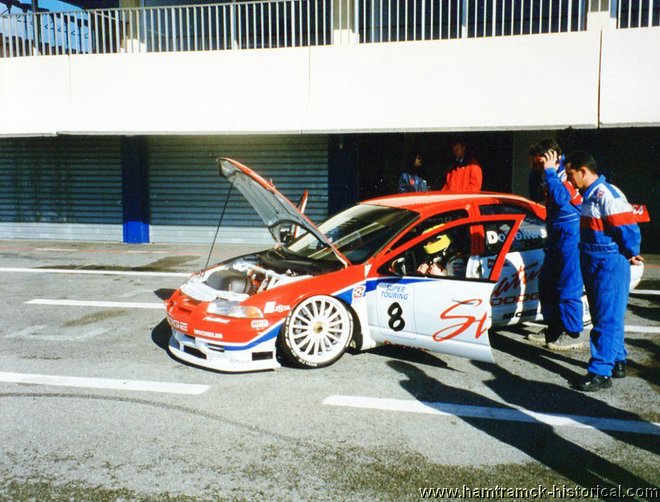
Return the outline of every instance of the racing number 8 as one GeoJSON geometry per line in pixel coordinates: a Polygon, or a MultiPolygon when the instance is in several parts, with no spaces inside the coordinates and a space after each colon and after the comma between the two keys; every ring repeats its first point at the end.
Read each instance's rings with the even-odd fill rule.
{"type": "Polygon", "coordinates": [[[403,309],[399,303],[395,302],[390,305],[387,311],[389,318],[388,325],[393,331],[397,332],[403,330],[405,326],[405,321],[402,316],[403,312],[403,309]]]}

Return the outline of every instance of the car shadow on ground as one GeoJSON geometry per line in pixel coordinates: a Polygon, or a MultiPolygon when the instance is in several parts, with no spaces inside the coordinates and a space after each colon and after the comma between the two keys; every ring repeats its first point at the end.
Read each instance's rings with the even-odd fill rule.
{"type": "MultiPolygon", "coordinates": [[[[638,422],[647,422],[638,415],[612,406],[594,397],[567,387],[545,382],[528,380],[507,370],[500,366],[475,362],[471,363],[478,368],[491,373],[493,377],[484,383],[506,402],[523,408],[542,413],[557,413],[565,415],[605,418],[638,422]]],[[[649,441],[649,437],[642,434],[630,434],[614,431],[602,430],[602,432],[624,442],[635,446],[656,455],[660,455],[660,444],[656,441],[649,441]]]]}
{"type": "Polygon", "coordinates": [[[448,363],[441,359],[435,354],[419,349],[409,347],[394,345],[383,345],[369,350],[368,353],[388,358],[406,361],[419,364],[445,369],[452,371],[457,371],[449,367],[448,363]]]}
{"type": "MultiPolygon", "coordinates": [[[[529,332],[525,327],[511,327],[506,330],[514,334],[490,333],[491,346],[496,349],[509,354],[517,358],[531,362],[547,370],[558,374],[565,378],[570,385],[577,378],[586,373],[589,355],[589,350],[586,346],[580,354],[584,354],[584,361],[571,356],[574,352],[568,352],[562,353],[549,350],[526,342],[522,336],[529,332]],[[583,370],[578,374],[569,369],[555,363],[553,361],[563,362],[574,366],[583,370]]],[[[640,378],[655,386],[660,386],[660,352],[656,343],[649,339],[643,339],[626,337],[625,344],[630,347],[634,347],[646,351],[651,364],[645,365],[635,361],[634,356],[629,356],[627,362],[628,376],[640,378]]],[[[589,332],[590,327],[585,330],[589,332]]]]}
{"type": "MultiPolygon", "coordinates": [[[[531,344],[522,337],[517,341],[517,335],[512,336],[508,336],[501,333],[492,333],[489,335],[492,348],[508,354],[516,358],[527,361],[563,377],[569,385],[572,384],[579,378],[586,373],[587,362],[570,356],[571,352],[565,353],[552,351],[540,346],[531,344]],[[560,361],[576,367],[577,371],[564,367],[554,361],[560,361]]],[[[585,347],[585,355],[588,351],[588,347],[585,347]]]]}
{"type": "MultiPolygon", "coordinates": [[[[600,487],[615,490],[620,486],[631,488],[655,488],[652,484],[613,462],[570,441],[557,434],[552,427],[541,422],[524,422],[516,423],[469,416],[458,416],[459,419],[499,441],[517,449],[567,479],[584,487],[600,487]]],[[[420,401],[432,401],[431,396],[442,396],[442,403],[467,405],[517,411],[515,406],[510,406],[483,396],[473,391],[457,388],[438,381],[430,377],[419,368],[407,362],[395,360],[386,363],[405,377],[400,383],[403,389],[420,401]]],[[[534,404],[528,400],[532,393],[541,396],[546,396],[546,400],[561,402],[573,391],[550,383],[527,381],[495,365],[483,365],[492,370],[493,378],[485,383],[508,402],[536,411],[534,404]],[[521,387],[527,390],[519,394],[521,387]]],[[[591,415],[608,417],[615,413],[633,415],[613,408],[596,399],[580,394],[580,399],[585,400],[582,408],[591,410],[591,415]]],[[[652,450],[656,455],[660,452],[647,435],[626,434],[624,441],[630,443],[634,436],[639,436],[633,444],[652,450]]],[[[625,435],[604,431],[618,438],[625,435]]],[[[434,406],[427,402],[427,406],[434,406]]]]}
{"type": "Polygon", "coordinates": [[[159,347],[165,351],[167,351],[167,345],[169,341],[172,334],[172,330],[166,319],[162,319],[155,328],[151,330],[151,341],[155,343],[159,347]]]}
{"type": "Polygon", "coordinates": [[[162,300],[166,300],[169,299],[176,290],[175,289],[161,288],[154,291],[155,295],[162,300]]]}

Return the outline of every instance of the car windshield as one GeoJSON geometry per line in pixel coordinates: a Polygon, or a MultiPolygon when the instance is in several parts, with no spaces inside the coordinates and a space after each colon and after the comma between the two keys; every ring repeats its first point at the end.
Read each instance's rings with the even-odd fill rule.
{"type": "MultiPolygon", "coordinates": [[[[359,204],[344,211],[328,219],[318,227],[339,250],[354,264],[362,263],[375,254],[396,236],[417,217],[417,213],[408,210],[368,204],[359,204]]],[[[334,253],[326,244],[321,242],[308,232],[287,246],[287,250],[297,255],[316,260],[336,260],[334,253]]]]}

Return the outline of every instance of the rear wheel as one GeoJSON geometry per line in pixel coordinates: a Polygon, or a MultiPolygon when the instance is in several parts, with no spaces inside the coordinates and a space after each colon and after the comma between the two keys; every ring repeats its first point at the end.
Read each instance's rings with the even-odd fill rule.
{"type": "Polygon", "coordinates": [[[341,301],[329,296],[315,296],[305,300],[296,306],[287,318],[282,330],[282,350],[287,360],[300,367],[309,368],[329,366],[339,359],[344,354],[352,337],[353,327],[352,315],[341,301]]]}

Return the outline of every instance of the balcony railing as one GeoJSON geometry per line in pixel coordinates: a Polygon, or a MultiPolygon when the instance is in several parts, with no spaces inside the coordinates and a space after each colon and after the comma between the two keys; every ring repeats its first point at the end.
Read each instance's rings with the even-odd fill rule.
{"type": "MultiPolygon", "coordinates": [[[[93,10],[55,13],[47,12],[0,16],[0,56],[7,57],[50,55],[201,51],[317,46],[321,45],[436,40],[582,31],[586,29],[586,0],[254,0],[210,5],[93,10]]],[[[660,25],[660,0],[611,0],[614,4],[618,26],[622,28],[660,25]]]]}
{"type": "Polygon", "coordinates": [[[660,0],[615,0],[614,9],[616,10],[617,28],[635,28],[660,26],[660,0]]]}

